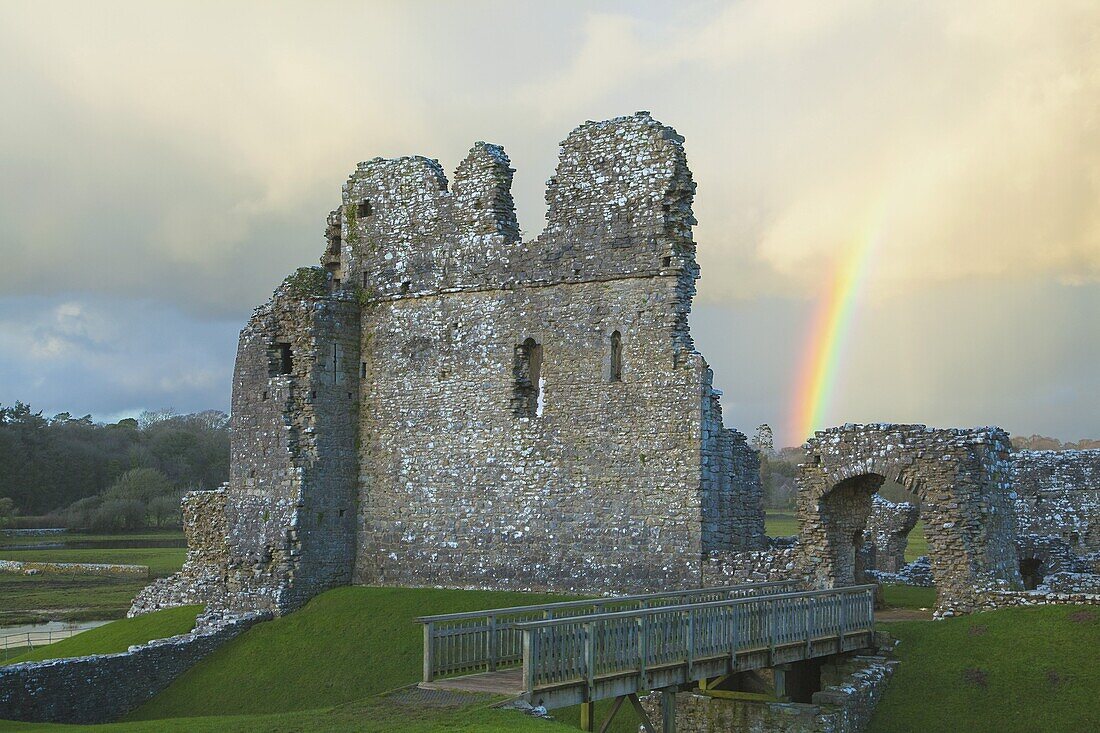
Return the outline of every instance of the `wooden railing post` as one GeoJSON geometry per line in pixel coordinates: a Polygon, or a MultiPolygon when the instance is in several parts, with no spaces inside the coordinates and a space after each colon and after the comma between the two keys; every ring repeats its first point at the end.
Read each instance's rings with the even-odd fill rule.
{"type": "Polygon", "coordinates": [[[489,672],[496,671],[498,660],[498,648],[497,631],[496,616],[492,614],[488,616],[488,641],[487,646],[488,666],[489,672]]]}
{"type": "Polygon", "coordinates": [[[534,644],[532,640],[535,630],[531,629],[525,629],[521,631],[523,640],[522,647],[523,651],[522,664],[524,686],[525,692],[530,692],[534,690],[536,678],[536,664],[534,644]]]}
{"type": "Polygon", "coordinates": [[[838,628],[837,653],[843,652],[843,646],[846,624],[846,612],[843,593],[837,594],[837,598],[839,607],[838,616],[838,628]]]}
{"type": "Polygon", "coordinates": [[[682,616],[686,621],[685,626],[686,658],[686,670],[688,679],[691,679],[693,670],[694,648],[694,614],[689,610],[683,612],[682,616]]]}
{"type": "Polygon", "coordinates": [[[589,622],[583,625],[585,634],[584,645],[585,670],[587,690],[587,697],[586,699],[590,701],[594,693],[595,659],[595,642],[593,630],[593,623],[589,622]]]}
{"type": "Polygon", "coordinates": [[[638,658],[638,681],[637,688],[640,690],[648,688],[647,680],[648,630],[646,622],[649,616],[645,615],[641,615],[636,621],[638,640],[637,650],[638,658]]]}
{"type": "Polygon", "coordinates": [[[424,644],[423,667],[423,682],[432,682],[434,678],[433,622],[428,622],[424,624],[423,632],[424,644]]]}

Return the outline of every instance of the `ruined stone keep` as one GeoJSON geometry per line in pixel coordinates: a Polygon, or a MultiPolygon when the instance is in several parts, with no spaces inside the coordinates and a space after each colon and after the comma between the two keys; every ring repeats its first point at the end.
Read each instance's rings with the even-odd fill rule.
{"type": "Polygon", "coordinates": [[[322,269],[304,269],[287,279],[241,332],[233,386],[231,479],[225,490],[224,588],[231,606],[286,610],[327,588],[346,583],[603,591],[633,591],[699,584],[707,556],[765,548],[758,456],[740,432],[725,427],[710,370],[692,342],[687,320],[699,273],[692,236],[693,182],[680,136],[645,113],[578,126],[562,144],[557,170],[547,185],[547,226],[536,239],[522,242],[510,191],[513,170],[501,146],[478,142],[448,182],[438,162],[420,156],[360,163],[344,186],[341,206],[329,215],[322,269]]]}

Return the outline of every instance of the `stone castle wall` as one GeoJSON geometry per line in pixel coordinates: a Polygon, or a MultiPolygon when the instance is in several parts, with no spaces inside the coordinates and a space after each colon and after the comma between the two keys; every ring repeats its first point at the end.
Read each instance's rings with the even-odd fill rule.
{"type": "Polygon", "coordinates": [[[559,165],[547,188],[547,225],[534,241],[521,242],[510,191],[511,163],[501,147],[477,142],[449,185],[437,161],[419,157],[361,162],[345,186],[341,206],[328,216],[322,269],[302,269],[286,280],[241,332],[234,378],[230,480],[225,490],[224,589],[228,607],[290,610],[321,590],[347,582],[590,591],[638,591],[697,585],[718,555],[745,558],[751,574],[765,548],[758,456],[741,433],[725,427],[710,370],[692,343],[687,323],[698,272],[691,235],[693,183],[679,135],[644,113],[580,126],[563,142],[559,165]]]}
{"type": "Polygon", "coordinates": [[[226,492],[226,532],[228,548],[226,583],[230,609],[282,610],[299,606],[317,592],[350,582],[354,553],[354,539],[358,389],[359,306],[353,298],[328,297],[323,283],[307,270],[287,279],[270,302],[256,311],[241,334],[234,376],[230,479],[226,492]]]}
{"type": "Polygon", "coordinates": [[[906,566],[905,553],[908,543],[908,537],[919,519],[919,508],[910,502],[891,502],[876,494],[872,498],[872,506],[865,530],[861,549],[863,568],[890,573],[897,573],[906,566]]]}
{"type": "Polygon", "coordinates": [[[521,244],[511,202],[509,162],[500,147],[478,143],[457,171],[452,193],[438,164],[426,159],[375,160],[360,165],[345,187],[339,277],[364,289],[359,528],[356,582],[411,585],[432,584],[566,590],[643,590],[698,583],[704,551],[757,549],[765,545],[757,457],[741,434],[723,427],[709,369],[691,343],[686,321],[698,269],[690,236],[692,183],[678,135],[643,114],[577,128],[563,144],[560,165],[548,188],[548,223],[538,240],[521,244]],[[531,373],[527,349],[538,349],[537,377],[531,373]]]}
{"type": "Polygon", "coordinates": [[[1018,451],[1013,456],[1013,484],[1016,495],[1015,508],[1019,532],[1026,535],[1057,536],[1074,551],[1081,554],[1100,552],[1100,450],[1073,450],[1069,451],[1018,451]]]}
{"type": "Polygon", "coordinates": [[[134,599],[127,616],[132,617],[164,608],[198,604],[220,606],[226,605],[226,579],[228,564],[227,521],[226,506],[227,492],[224,487],[213,491],[195,491],[185,494],[181,503],[184,535],[187,541],[187,557],[180,571],[166,578],[160,578],[144,588],[134,599]]]}

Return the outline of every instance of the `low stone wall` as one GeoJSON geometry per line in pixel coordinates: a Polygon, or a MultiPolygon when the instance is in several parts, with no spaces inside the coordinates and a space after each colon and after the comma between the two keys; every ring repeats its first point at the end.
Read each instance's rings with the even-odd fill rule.
{"type": "Polygon", "coordinates": [[[921,587],[934,587],[935,583],[932,576],[931,564],[927,556],[920,556],[912,562],[905,565],[896,573],[871,570],[865,571],[865,575],[876,582],[892,584],[900,584],[921,587]]]}
{"type": "MultiPolygon", "coordinates": [[[[1100,593],[1092,592],[1060,592],[1045,590],[1041,588],[1031,591],[990,591],[981,595],[978,606],[975,610],[982,611],[1014,607],[1026,607],[1050,605],[1100,605],[1100,593]]],[[[952,614],[943,614],[947,616],[952,614]]]]}
{"type": "MultiPolygon", "coordinates": [[[[726,733],[733,730],[742,733],[860,733],[866,729],[874,711],[898,662],[879,657],[857,656],[843,663],[845,674],[833,685],[813,694],[811,703],[793,703],[713,697],[701,694],[681,693],[676,696],[676,730],[680,733],[726,733]]],[[[641,700],[650,718],[659,726],[661,693],[655,693],[641,700]]]]}
{"type": "Polygon", "coordinates": [[[79,563],[41,562],[0,560],[0,572],[23,574],[54,573],[71,573],[91,575],[122,576],[140,578],[147,578],[150,573],[149,567],[141,565],[79,563]]]}
{"type": "Polygon", "coordinates": [[[121,653],[24,663],[0,667],[0,718],[32,722],[95,723],[112,721],[131,711],[161,691],[181,674],[226,642],[242,633],[256,622],[269,618],[267,614],[253,613],[240,615],[214,614],[200,617],[195,630],[189,633],[133,647],[121,653]]]}
{"type": "Polygon", "coordinates": [[[68,528],[27,528],[23,529],[6,529],[0,530],[0,536],[23,537],[50,536],[66,534],[68,532],[68,528]]]}

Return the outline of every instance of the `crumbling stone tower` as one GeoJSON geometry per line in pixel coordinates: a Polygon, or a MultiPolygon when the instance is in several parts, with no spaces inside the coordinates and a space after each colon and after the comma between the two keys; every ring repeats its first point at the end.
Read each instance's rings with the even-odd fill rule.
{"type": "Polygon", "coordinates": [[[341,206],[329,216],[322,270],[302,270],[287,280],[242,330],[234,379],[232,469],[227,494],[227,591],[234,605],[284,610],[331,586],[347,583],[605,591],[651,590],[699,583],[706,553],[761,549],[765,544],[757,456],[740,433],[724,427],[709,368],[692,343],[687,320],[699,273],[691,231],[694,188],[680,136],[645,113],[580,126],[563,142],[557,171],[547,186],[547,227],[537,239],[522,243],[510,191],[513,170],[501,146],[478,142],[458,168],[451,187],[437,161],[417,157],[361,162],[344,187],[341,206]]]}

